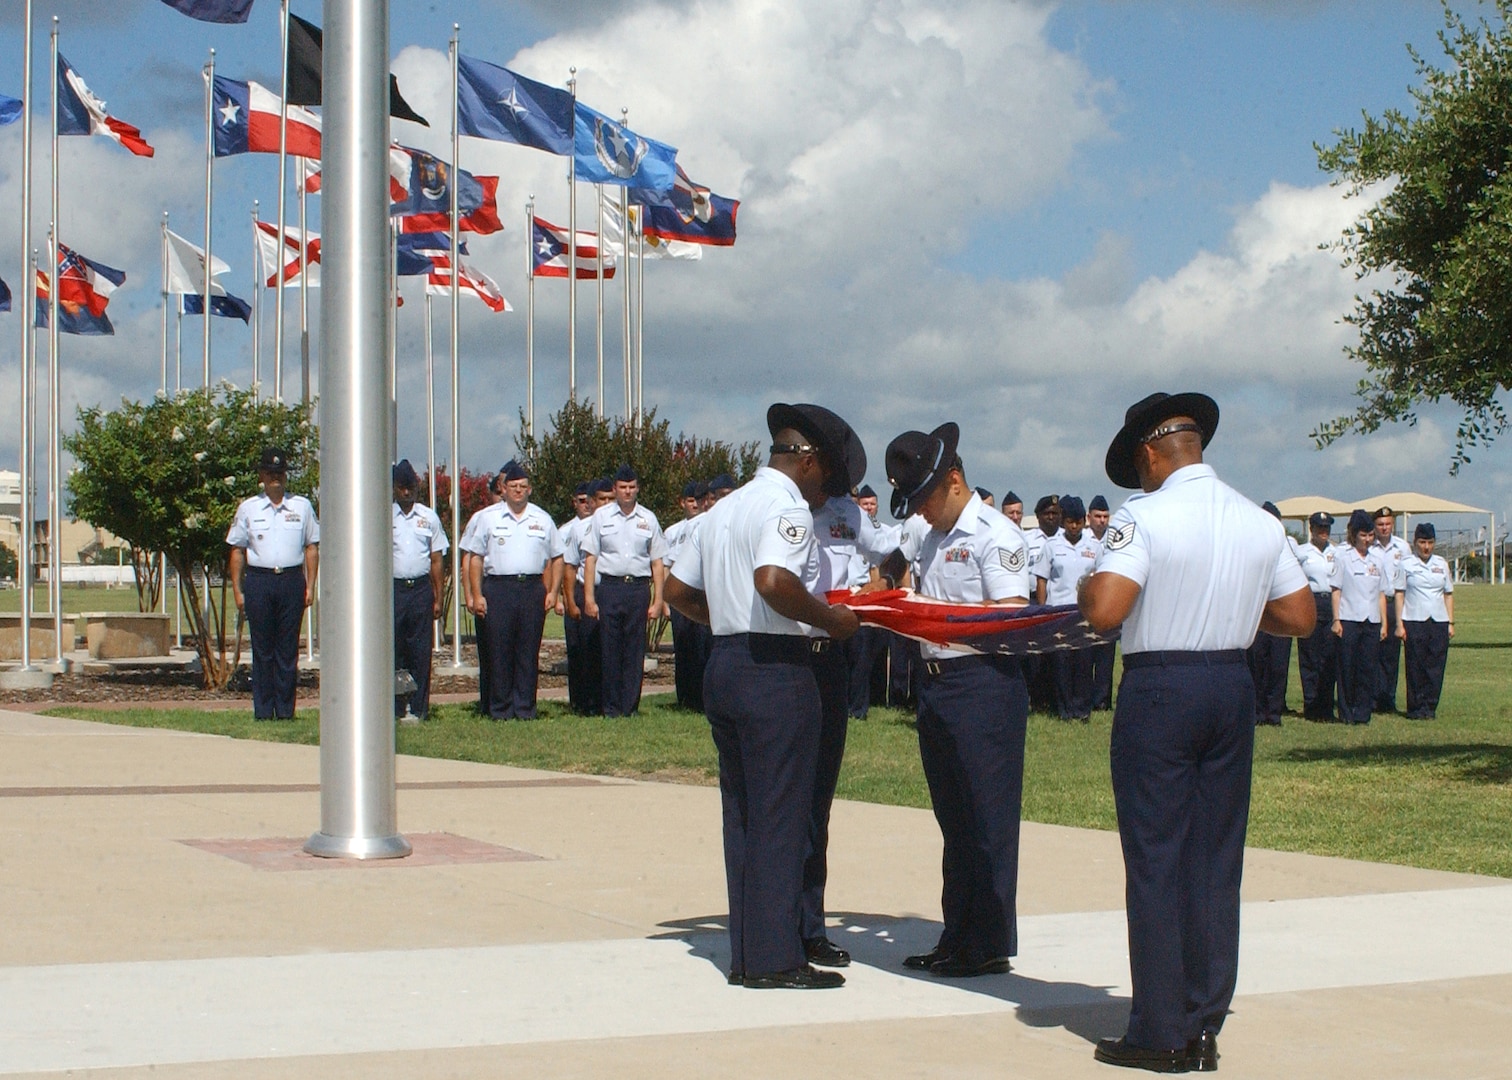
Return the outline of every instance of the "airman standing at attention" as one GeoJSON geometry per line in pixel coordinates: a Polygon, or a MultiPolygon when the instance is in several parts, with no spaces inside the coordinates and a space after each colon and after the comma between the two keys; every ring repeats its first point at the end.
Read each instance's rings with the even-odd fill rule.
{"type": "Polygon", "coordinates": [[[1335,718],[1334,708],[1338,643],[1332,631],[1332,583],[1335,555],[1329,536],[1334,517],[1326,512],[1316,512],[1309,517],[1309,542],[1297,547],[1298,560],[1308,580],[1317,611],[1317,619],[1313,632],[1298,643],[1298,667],[1303,696],[1303,716],[1309,720],[1332,722],[1335,718]]]}
{"type": "Polygon", "coordinates": [[[422,720],[428,719],[429,691],[431,678],[435,621],[440,618],[443,574],[443,558],[450,546],[435,510],[417,501],[420,479],[407,458],[393,467],[394,504],[392,509],[394,637],[396,669],[408,670],[416,685],[409,697],[395,697],[396,716],[407,714],[422,720]]]}
{"type": "MultiPolygon", "coordinates": [[[[1388,603],[1385,625],[1386,636],[1381,642],[1379,656],[1379,673],[1376,685],[1375,711],[1385,713],[1397,713],[1396,698],[1400,666],[1401,640],[1397,632],[1397,607],[1388,603]]],[[[1393,585],[1400,578],[1402,563],[1412,556],[1412,548],[1405,540],[1394,533],[1395,513],[1391,508],[1383,506],[1375,511],[1373,518],[1373,538],[1369,552],[1379,561],[1383,573],[1393,585]]]]}
{"type": "MultiPolygon", "coordinates": [[[[1101,546],[1084,534],[1085,512],[1081,500],[1074,496],[1065,496],[1060,501],[1063,526],[1061,532],[1046,541],[1033,568],[1036,585],[1035,602],[1042,605],[1074,605],[1080,580],[1092,571],[1101,546]]],[[[1093,649],[1088,648],[1057,651],[1042,655],[1041,660],[1048,665],[1054,688],[1057,713],[1062,720],[1090,721],[1093,692],[1093,649]]]]}

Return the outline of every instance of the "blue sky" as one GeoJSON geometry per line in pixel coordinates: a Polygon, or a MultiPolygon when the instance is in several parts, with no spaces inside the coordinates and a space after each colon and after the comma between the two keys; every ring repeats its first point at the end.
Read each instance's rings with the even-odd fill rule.
{"type": "MultiPolygon", "coordinates": [[[[444,50],[453,20],[463,23],[464,52],[554,82],[578,65],[583,99],[606,113],[628,104],[633,127],[675,144],[694,178],[743,201],[740,243],[696,263],[647,267],[647,396],[677,428],[706,437],[758,439],[767,401],[821,400],[849,416],[868,444],[877,487],[884,444],[901,429],[958,420],[973,481],[1024,492],[1105,491],[1101,452],[1127,404],[1153,389],[1203,388],[1220,399],[1226,417],[1213,460],[1253,498],[1418,488],[1502,510],[1512,507],[1512,450],[1507,439],[1452,481],[1446,473],[1457,412],[1427,407],[1422,423],[1316,452],[1307,436],[1318,422],[1349,409],[1360,372],[1341,355],[1350,333],[1338,323],[1357,285],[1319,248],[1357,213],[1317,169],[1313,144],[1368,111],[1410,106],[1408,41],[1435,58],[1442,9],[1429,0],[1216,3],[974,0],[531,0],[393,0],[391,46],[405,96],[435,123],[430,132],[396,122],[394,137],[437,151],[447,146],[444,50]]],[[[117,339],[66,343],[64,395],[70,406],[152,393],[158,378],[156,223],[163,209],[189,240],[202,238],[201,64],[213,43],[220,74],[277,84],[277,3],[259,0],[247,27],[198,25],[154,0],[38,0],[37,88],[46,93],[46,18],[63,16],[63,52],[116,115],[141,127],[160,155],[145,162],[97,139],[64,141],[64,241],[132,275],[113,303],[117,339]]],[[[465,140],[463,167],[498,174],[505,233],[474,242],[474,259],[516,304],[513,316],[463,311],[463,463],[476,466],[508,458],[523,390],[523,200],[536,193],[543,216],[566,217],[561,165],[543,154],[465,140]]],[[[250,200],[273,216],[274,159],[250,154],[216,165],[215,252],[232,263],[231,291],[250,291],[250,200]]],[[[565,397],[565,300],[559,285],[538,287],[538,413],[565,397]]],[[[409,306],[401,319],[401,452],[424,461],[420,333],[409,306]]],[[[0,275],[17,284],[18,125],[0,133],[0,275]]],[[[247,330],[215,319],[215,372],[240,383],[251,377],[247,330]]],[[[16,94],[20,79],[19,2],[0,7],[0,91],[16,94]]],[[[9,315],[0,318],[0,399],[13,400],[18,331],[9,315]]],[[[606,409],[618,411],[619,321],[609,319],[606,409]]],[[[0,460],[14,460],[17,420],[0,414],[0,460]]],[[[582,291],[580,339],[592,340],[592,292],[582,291]]],[[[580,385],[593,385],[591,348],[579,356],[580,385]]],[[[294,12],[319,22],[319,3],[295,0],[294,12]]],[[[198,346],[185,348],[185,370],[198,372],[198,346]]],[[[45,139],[38,157],[38,193],[45,192],[45,139]]],[[[441,408],[440,450],[450,442],[441,408]]]]}

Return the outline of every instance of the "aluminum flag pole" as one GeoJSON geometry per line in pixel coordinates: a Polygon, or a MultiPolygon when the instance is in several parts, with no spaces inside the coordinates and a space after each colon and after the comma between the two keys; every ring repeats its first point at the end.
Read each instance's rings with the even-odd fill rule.
{"type": "MultiPolygon", "coordinates": [[[[631,232],[630,211],[628,200],[628,187],[622,186],[620,190],[621,234],[621,264],[623,309],[622,314],[624,398],[624,415],[627,423],[633,414],[633,396],[632,373],[630,241],[631,232]]],[[[622,109],[622,117],[629,111],[622,109]]]]}
{"type": "Polygon", "coordinates": [[[58,55],[59,19],[55,16],[52,21],[51,46],[52,71],[51,180],[50,272],[49,367],[49,483],[48,516],[49,520],[48,551],[49,595],[54,624],[55,656],[60,668],[63,662],[63,637],[61,613],[61,501],[59,495],[61,476],[59,431],[61,408],[60,396],[59,319],[61,305],[59,301],[59,223],[60,211],[57,113],[58,55]]]}
{"type": "Polygon", "coordinates": [[[208,393],[211,385],[211,301],[213,285],[212,226],[214,144],[213,109],[213,85],[215,65],[215,51],[212,47],[204,70],[205,84],[205,123],[206,145],[204,245],[203,333],[202,374],[204,387],[208,393]]]}
{"type": "Polygon", "coordinates": [[[169,245],[168,234],[169,214],[164,210],[161,221],[161,349],[160,372],[160,389],[166,395],[168,356],[168,315],[169,293],[169,245]]]}
{"type": "Polygon", "coordinates": [[[288,48],[289,26],[289,0],[280,0],[280,36],[282,51],[279,103],[280,111],[278,171],[277,228],[277,247],[279,259],[275,280],[274,359],[273,392],[275,400],[283,402],[284,288],[284,268],[286,235],[287,142],[288,48]]]}
{"type": "Polygon", "coordinates": [[[31,664],[30,635],[32,608],[32,583],[35,575],[33,549],[35,508],[33,500],[34,474],[32,456],[35,440],[34,375],[36,269],[31,243],[32,181],[32,123],[33,101],[32,74],[33,33],[33,0],[26,0],[24,18],[22,149],[21,247],[22,282],[19,311],[21,327],[20,380],[20,427],[19,470],[20,476],[19,581],[22,591],[20,602],[20,633],[21,671],[33,674],[37,669],[31,664]]]}
{"type": "Polygon", "coordinates": [[[392,463],[397,463],[398,405],[397,385],[398,379],[399,294],[399,282],[397,274],[397,224],[391,216],[388,222],[387,316],[390,320],[390,347],[387,360],[388,408],[388,460],[392,463]]]}
{"type": "Polygon", "coordinates": [[[182,302],[180,301],[176,306],[175,339],[175,384],[176,394],[183,390],[182,376],[182,323],[183,319],[182,302]]]}
{"type": "MultiPolygon", "coordinates": [[[[426,460],[429,496],[428,504],[433,510],[436,505],[435,402],[434,360],[432,338],[432,297],[427,287],[424,291],[424,316],[426,392],[427,442],[426,460]]],[[[441,624],[433,619],[432,632],[432,648],[437,649],[441,643],[441,624]]]]}
{"type": "Polygon", "coordinates": [[[597,414],[601,419],[604,414],[604,382],[605,370],[604,347],[604,266],[605,262],[604,241],[604,193],[602,184],[595,184],[597,207],[597,248],[598,256],[596,268],[596,337],[597,359],[597,414]]]}
{"type": "Polygon", "coordinates": [[[461,610],[462,606],[461,557],[461,505],[459,355],[459,274],[460,260],[458,232],[458,214],[459,184],[455,181],[460,151],[458,81],[459,72],[460,26],[455,24],[450,48],[452,109],[451,124],[452,146],[451,171],[448,178],[450,193],[449,219],[450,267],[451,452],[450,457],[451,486],[452,626],[452,668],[461,668],[461,610]]]}
{"type": "Polygon", "coordinates": [[[325,857],[382,858],[407,855],[411,847],[397,830],[395,779],[391,489],[383,426],[373,421],[384,413],[383,368],[388,349],[386,252],[388,248],[388,0],[325,0],[323,262],[327,270],[321,286],[322,356],[321,508],[323,523],[322,607],[331,614],[324,629],[320,722],[321,828],[306,842],[305,851],[325,857]]]}
{"type": "Polygon", "coordinates": [[[260,202],[254,199],[252,209],[252,227],[254,282],[252,294],[252,383],[255,401],[261,401],[261,297],[263,277],[261,246],[259,242],[260,202]]]}
{"type": "Polygon", "coordinates": [[[532,236],[534,228],[534,198],[533,193],[526,205],[525,256],[526,279],[527,283],[526,364],[527,399],[526,418],[527,433],[534,435],[534,306],[535,280],[532,236]]]}
{"type": "Polygon", "coordinates": [[[643,377],[644,373],[644,272],[645,255],[644,222],[643,215],[637,225],[637,263],[636,274],[637,278],[636,301],[637,308],[636,327],[635,388],[635,416],[637,427],[644,423],[643,377]]]}
{"type": "Polygon", "coordinates": [[[300,178],[298,200],[298,213],[300,240],[300,248],[298,257],[300,277],[299,286],[299,315],[301,374],[301,404],[309,405],[311,393],[311,374],[309,328],[308,283],[308,249],[309,245],[307,223],[306,189],[304,181],[304,159],[300,159],[300,178]]]}
{"type": "MultiPolygon", "coordinates": [[[[569,291],[568,317],[569,341],[569,399],[576,403],[576,337],[577,251],[576,156],[575,151],[569,161],[568,287],[569,291]]],[[[577,82],[575,76],[576,70],[575,66],[570,69],[571,75],[568,85],[572,100],[575,133],[577,82]]]]}

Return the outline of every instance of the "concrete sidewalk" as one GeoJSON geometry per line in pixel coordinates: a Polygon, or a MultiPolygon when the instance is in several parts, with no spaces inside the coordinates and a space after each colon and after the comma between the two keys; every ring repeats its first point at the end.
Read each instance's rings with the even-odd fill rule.
{"type": "MultiPolygon", "coordinates": [[[[840,802],[831,831],[832,936],[857,956],[838,993],[752,992],[725,986],[724,893],[716,790],[401,757],[400,823],[417,853],[394,863],[323,862],[298,853],[319,822],[317,749],[0,712],[0,912],[0,1076],[82,1071],[101,1077],[631,1077],[776,1076],[1105,1077],[1126,1075],[1092,1062],[1091,1041],[1123,1031],[1128,990],[1119,849],[1113,833],[1026,825],[1021,868],[1021,951],[1012,974],[952,984],[904,973],[897,961],[932,944],[938,931],[939,835],[929,812],[840,802]]],[[[1221,1039],[1221,1071],[1233,1077],[1507,1077],[1498,1032],[1512,1029],[1512,881],[1255,850],[1248,852],[1240,991],[1221,1039]]]]}

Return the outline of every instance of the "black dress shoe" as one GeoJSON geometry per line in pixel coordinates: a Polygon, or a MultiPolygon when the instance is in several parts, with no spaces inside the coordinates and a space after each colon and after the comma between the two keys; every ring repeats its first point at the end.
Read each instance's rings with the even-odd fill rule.
{"type": "Polygon", "coordinates": [[[837,972],[819,970],[806,966],[798,969],[761,975],[744,975],[743,986],[752,989],[821,989],[838,988],[844,985],[844,976],[837,972]]]}
{"type": "Polygon", "coordinates": [[[984,958],[964,953],[957,953],[936,961],[927,968],[933,976],[948,978],[966,978],[992,974],[1001,974],[1010,972],[1010,959],[1005,956],[984,958]]]}
{"type": "Polygon", "coordinates": [[[1094,1052],[1094,1060],[1111,1065],[1144,1069],[1148,1071],[1164,1073],[1185,1073],[1189,1068],[1186,1049],[1165,1051],[1145,1049],[1131,1045],[1123,1038],[1099,1040],[1094,1052]]]}
{"type": "Polygon", "coordinates": [[[934,964],[949,957],[949,952],[937,946],[928,953],[908,956],[903,960],[903,967],[913,970],[926,971],[934,964]]]}
{"type": "Polygon", "coordinates": [[[743,974],[731,970],[727,975],[727,984],[733,986],[742,986],[744,982],[744,978],[743,974]]]}
{"type": "Polygon", "coordinates": [[[1186,1049],[1188,1071],[1205,1072],[1217,1072],[1219,1056],[1215,1032],[1204,1031],[1201,1035],[1189,1042],[1186,1049]]]}
{"type": "Polygon", "coordinates": [[[808,961],[812,964],[832,968],[846,967],[851,963],[851,956],[847,951],[837,946],[824,936],[805,940],[803,944],[808,961]]]}

